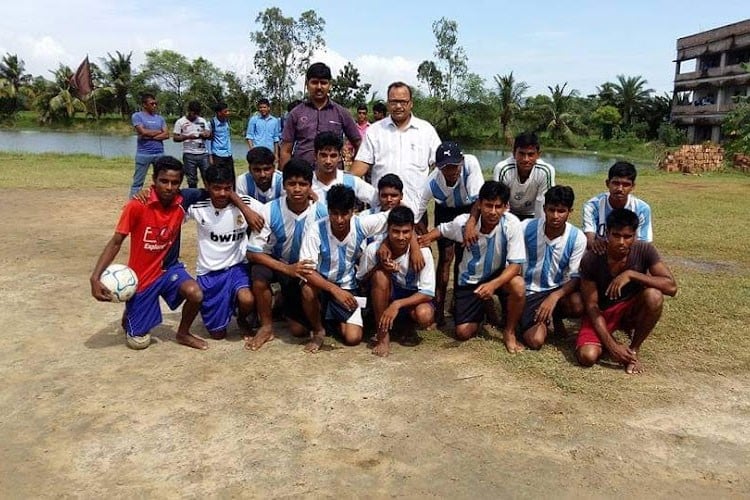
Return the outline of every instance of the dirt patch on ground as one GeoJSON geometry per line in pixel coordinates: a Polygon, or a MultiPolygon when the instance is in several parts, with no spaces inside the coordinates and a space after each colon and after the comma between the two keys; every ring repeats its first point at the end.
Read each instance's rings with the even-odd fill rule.
{"type": "MultiPolygon", "coordinates": [[[[674,373],[628,378],[623,374],[621,384],[639,384],[643,397],[623,405],[560,390],[547,380],[519,377],[502,368],[479,340],[448,349],[450,342],[395,349],[390,359],[375,359],[364,346],[346,349],[337,344],[316,355],[304,355],[298,342],[284,335],[257,353],[244,352],[235,329],[229,341],[210,342],[211,350],[199,353],[173,343],[178,313],[167,313],[151,347],[143,352],[128,351],[118,328],[121,306],[96,303],[89,295],[87,276],[115,224],[123,190],[65,191],[4,190],[0,203],[0,318],[5,340],[0,356],[1,395],[0,490],[8,497],[49,496],[117,497],[236,496],[278,497],[405,496],[491,497],[495,496],[626,497],[638,496],[737,497],[750,495],[747,462],[750,450],[750,377],[674,373]]],[[[195,254],[192,228],[187,229],[183,242],[185,261],[192,267],[195,254]]]]}

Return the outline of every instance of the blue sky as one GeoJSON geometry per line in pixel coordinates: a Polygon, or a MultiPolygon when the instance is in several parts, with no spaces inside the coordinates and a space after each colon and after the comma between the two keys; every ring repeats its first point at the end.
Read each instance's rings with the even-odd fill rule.
{"type": "Polygon", "coordinates": [[[750,17],[750,4],[745,1],[690,2],[664,1],[596,2],[592,1],[546,2],[461,1],[399,2],[316,2],[280,1],[259,3],[235,0],[220,2],[176,1],[66,0],[32,0],[4,5],[0,26],[0,52],[18,53],[31,73],[48,75],[60,60],[74,68],[87,53],[95,60],[112,51],[132,52],[136,66],[143,62],[145,50],[168,47],[192,58],[202,55],[223,68],[247,74],[253,67],[253,47],[247,34],[256,28],[254,20],[259,11],[276,5],[289,17],[312,7],[326,20],[327,49],[318,56],[336,72],[350,60],[382,96],[388,83],[397,79],[416,84],[416,68],[423,59],[433,59],[434,41],[430,24],[443,16],[459,23],[459,41],[469,57],[469,69],[485,78],[489,86],[493,75],[514,71],[515,77],[530,84],[530,94],[546,93],[546,86],[565,83],[585,94],[594,92],[596,86],[619,75],[642,75],[658,93],[671,91],[674,72],[675,43],[677,38],[750,17]]]}

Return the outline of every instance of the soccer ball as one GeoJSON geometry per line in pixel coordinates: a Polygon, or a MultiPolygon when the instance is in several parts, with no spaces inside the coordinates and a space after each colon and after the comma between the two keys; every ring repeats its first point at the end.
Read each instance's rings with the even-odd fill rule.
{"type": "Polygon", "coordinates": [[[120,264],[110,264],[102,274],[100,280],[105,287],[111,292],[113,298],[112,302],[124,302],[128,300],[135,294],[138,283],[138,279],[134,271],[126,265],[120,264]]]}

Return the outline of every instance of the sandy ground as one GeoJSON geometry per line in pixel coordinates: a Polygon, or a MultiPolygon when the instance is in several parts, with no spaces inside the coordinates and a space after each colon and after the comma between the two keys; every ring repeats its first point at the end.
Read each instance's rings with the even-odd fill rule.
{"type": "MultiPolygon", "coordinates": [[[[522,378],[503,369],[478,339],[457,347],[449,338],[410,349],[396,346],[390,359],[377,359],[363,346],[348,349],[335,344],[317,355],[305,355],[297,341],[283,336],[255,354],[243,350],[235,328],[228,341],[210,341],[209,352],[192,351],[173,342],[178,313],[167,313],[165,324],[155,331],[156,342],[144,352],[128,351],[118,324],[122,306],[96,303],[89,295],[87,276],[113,228],[121,202],[122,190],[64,191],[3,190],[0,202],[0,319],[5,345],[0,354],[0,495],[5,498],[77,496],[146,497],[209,496],[232,497],[364,496],[518,497],[748,497],[750,487],[750,377],[691,374],[646,374],[635,381],[623,375],[621,384],[641,383],[644,399],[616,406],[605,399],[562,391],[547,380],[522,378]],[[651,392],[670,395],[666,398],[648,398],[651,392]]],[[[191,268],[194,261],[194,231],[188,229],[183,237],[184,258],[191,268]]],[[[194,331],[204,333],[198,320],[194,331]]]]}

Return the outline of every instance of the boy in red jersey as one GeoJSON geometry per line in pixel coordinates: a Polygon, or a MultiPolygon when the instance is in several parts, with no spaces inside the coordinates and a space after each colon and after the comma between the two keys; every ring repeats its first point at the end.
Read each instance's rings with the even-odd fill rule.
{"type": "Polygon", "coordinates": [[[126,237],[131,236],[130,256],[128,264],[138,277],[138,287],[135,295],[127,302],[123,323],[127,338],[127,345],[134,349],[144,349],[150,345],[149,331],[163,321],[158,298],[162,296],[173,311],[185,301],[176,337],[177,342],[198,349],[208,349],[208,344],[204,340],[190,333],[190,328],[199,310],[202,299],[202,293],[198,285],[186,271],[183,264],[178,261],[181,225],[185,215],[179,188],[184,176],[182,163],[170,156],[163,156],[154,163],[153,185],[147,204],[132,199],[125,205],[114,234],[100,256],[90,278],[92,296],[99,301],[111,301],[111,294],[100,281],[101,274],[117,256],[126,237]]]}

